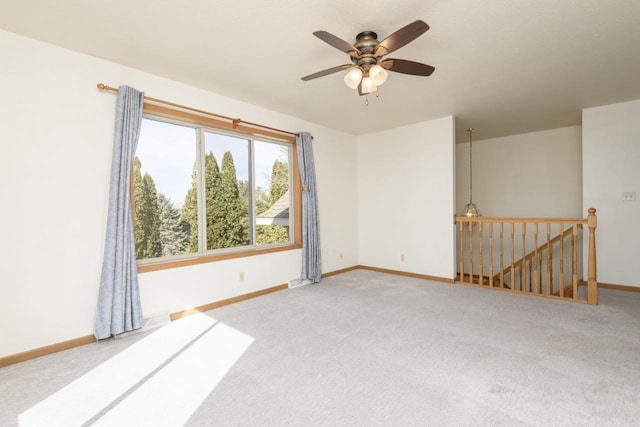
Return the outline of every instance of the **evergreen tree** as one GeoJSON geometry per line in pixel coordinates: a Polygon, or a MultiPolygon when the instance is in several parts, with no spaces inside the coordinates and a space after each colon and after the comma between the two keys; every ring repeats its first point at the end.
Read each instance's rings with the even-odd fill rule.
{"type": "Polygon", "coordinates": [[[243,207],[240,198],[239,186],[232,154],[227,151],[223,156],[220,177],[221,192],[220,197],[217,201],[217,206],[224,214],[224,226],[225,232],[221,242],[221,247],[234,247],[248,244],[249,242],[245,232],[248,228],[248,217],[245,225],[243,218],[243,207]]]}
{"type": "Polygon", "coordinates": [[[141,172],[141,160],[135,155],[133,163],[133,176],[132,174],[134,189],[134,198],[133,202],[134,206],[134,219],[133,217],[134,225],[134,239],[135,243],[136,259],[143,259],[143,250],[145,238],[143,225],[142,208],[144,204],[143,199],[143,184],[141,172]]]}
{"type": "Polygon", "coordinates": [[[270,206],[274,204],[279,198],[283,196],[288,189],[289,185],[288,168],[288,164],[280,160],[276,160],[273,165],[272,169],[270,185],[270,206]]]}
{"type": "Polygon", "coordinates": [[[250,191],[249,184],[247,180],[238,181],[239,195],[239,200],[240,198],[242,216],[241,221],[243,225],[243,235],[242,240],[248,244],[250,241],[249,230],[250,232],[249,221],[249,211],[250,191]]]}
{"type": "Polygon", "coordinates": [[[226,227],[225,210],[220,202],[222,199],[222,185],[219,167],[213,152],[209,152],[205,157],[205,181],[206,225],[207,249],[215,249],[228,247],[224,245],[226,241],[226,227]]]}
{"type": "Polygon", "coordinates": [[[192,172],[192,185],[187,192],[181,211],[180,218],[181,225],[185,230],[189,237],[186,249],[187,253],[194,253],[198,251],[198,236],[197,213],[197,175],[195,161],[192,172]]]}
{"type": "Polygon", "coordinates": [[[271,205],[269,195],[261,186],[256,187],[255,196],[256,215],[259,215],[263,213],[268,210],[271,205]]]}
{"type": "Polygon", "coordinates": [[[289,239],[287,227],[279,225],[263,225],[256,227],[256,243],[259,245],[288,242],[289,239]]]}
{"type": "MultiPolygon", "coordinates": [[[[227,152],[223,155],[222,166],[222,171],[212,151],[205,155],[205,200],[206,222],[206,248],[210,250],[244,245],[249,243],[248,210],[248,185],[244,185],[243,190],[246,196],[242,201],[240,195],[240,185],[237,179],[235,167],[231,153],[227,152]]],[[[181,219],[190,234],[188,249],[190,253],[198,250],[197,229],[197,182],[195,168],[192,177],[192,187],[188,190],[182,210],[181,219]]]]}
{"type": "Polygon", "coordinates": [[[243,213],[248,213],[249,205],[249,196],[250,192],[249,188],[249,184],[247,180],[238,181],[239,198],[241,202],[243,210],[243,213]]]}
{"type": "Polygon", "coordinates": [[[163,193],[158,193],[158,203],[160,224],[159,229],[160,238],[162,249],[162,256],[180,255],[186,252],[190,239],[189,230],[181,220],[181,215],[180,210],[173,205],[170,200],[163,193]]]}
{"type": "Polygon", "coordinates": [[[134,237],[137,259],[143,259],[161,256],[162,250],[159,232],[159,225],[160,225],[157,194],[155,183],[150,175],[145,173],[144,178],[141,174],[141,160],[136,156],[133,163],[134,201],[134,237]]]}
{"type": "Polygon", "coordinates": [[[160,221],[157,192],[155,183],[149,174],[146,172],[142,179],[143,183],[142,198],[142,225],[144,232],[144,239],[142,249],[142,254],[143,258],[152,258],[162,256],[162,248],[160,238],[160,221]]]}

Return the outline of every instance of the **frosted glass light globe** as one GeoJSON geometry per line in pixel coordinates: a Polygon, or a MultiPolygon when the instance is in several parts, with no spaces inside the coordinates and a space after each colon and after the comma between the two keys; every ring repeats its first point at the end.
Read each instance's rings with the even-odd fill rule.
{"type": "Polygon", "coordinates": [[[362,89],[361,87],[362,93],[363,93],[367,94],[376,91],[376,85],[375,85],[370,77],[364,77],[362,80],[362,89]]]}
{"type": "Polygon", "coordinates": [[[369,75],[373,82],[374,86],[381,86],[386,80],[388,76],[388,72],[380,65],[374,65],[369,71],[369,75]]]}
{"type": "Polygon", "coordinates": [[[350,70],[344,77],[344,81],[347,86],[352,89],[356,89],[360,83],[363,73],[359,67],[355,67],[350,70]]]}

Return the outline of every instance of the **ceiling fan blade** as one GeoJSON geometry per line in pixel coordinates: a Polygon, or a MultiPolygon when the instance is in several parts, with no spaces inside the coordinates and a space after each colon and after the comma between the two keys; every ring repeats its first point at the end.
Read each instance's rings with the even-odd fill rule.
{"type": "Polygon", "coordinates": [[[317,37],[328,44],[348,54],[353,57],[357,57],[362,54],[359,50],[349,43],[332,34],[322,30],[312,33],[317,37]]]}
{"type": "Polygon", "coordinates": [[[412,61],[405,60],[399,59],[386,59],[379,64],[386,69],[390,71],[396,72],[404,74],[414,75],[421,76],[430,76],[434,72],[435,68],[429,65],[412,61]]]}
{"type": "Polygon", "coordinates": [[[418,37],[428,30],[429,26],[422,20],[418,20],[400,29],[383,40],[377,47],[375,53],[376,56],[384,56],[404,46],[418,37]]]}
{"type": "Polygon", "coordinates": [[[304,81],[306,81],[314,79],[328,75],[343,70],[354,67],[356,65],[354,64],[344,64],[327,69],[308,75],[301,78],[304,81]]]}

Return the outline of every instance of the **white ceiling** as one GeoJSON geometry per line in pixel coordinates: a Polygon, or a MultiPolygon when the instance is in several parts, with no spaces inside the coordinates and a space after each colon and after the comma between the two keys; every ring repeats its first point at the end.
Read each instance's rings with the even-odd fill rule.
{"type": "MultiPolygon", "coordinates": [[[[132,67],[353,134],[363,134],[454,114],[458,141],[467,141],[466,127],[475,127],[474,140],[581,124],[581,109],[640,98],[640,0],[268,0],[119,0],[103,1],[73,0],[0,0],[0,28],[132,67]],[[430,64],[437,68],[430,78],[391,73],[378,98],[370,97],[369,105],[342,82],[342,72],[303,83],[299,77],[349,61],[347,55],[316,38],[311,32],[323,29],[354,44],[356,34],[366,29],[377,32],[379,41],[417,18],[429,23],[431,30],[389,56],[430,64]]],[[[114,86],[128,82],[104,82],[114,86]]]]}

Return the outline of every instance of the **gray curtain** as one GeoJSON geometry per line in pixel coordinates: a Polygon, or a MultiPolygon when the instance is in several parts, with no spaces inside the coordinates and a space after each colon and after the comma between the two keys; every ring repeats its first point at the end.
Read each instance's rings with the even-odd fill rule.
{"type": "Polygon", "coordinates": [[[139,294],[130,195],[130,178],[133,159],[138,142],[141,125],[144,94],[128,86],[120,86],[118,92],[116,110],[116,116],[106,237],[97,311],[94,328],[94,334],[98,340],[143,327],[143,319],[139,294]]]}
{"type": "Polygon", "coordinates": [[[317,200],[317,193],[314,161],[312,147],[312,139],[310,133],[306,132],[300,132],[296,138],[296,142],[300,174],[303,188],[302,197],[302,264],[301,279],[310,281],[317,284],[321,278],[321,254],[319,228],[319,220],[317,200]]]}

